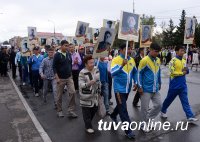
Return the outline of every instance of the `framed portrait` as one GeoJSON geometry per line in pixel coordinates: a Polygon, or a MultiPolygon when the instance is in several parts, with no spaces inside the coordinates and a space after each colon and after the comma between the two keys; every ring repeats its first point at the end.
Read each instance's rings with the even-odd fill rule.
{"type": "Polygon", "coordinates": [[[42,46],[46,45],[47,39],[46,38],[42,38],[40,39],[41,45],[42,46]]]}
{"type": "Polygon", "coordinates": [[[104,19],[103,20],[103,27],[108,28],[113,28],[111,29],[115,28],[115,24],[116,22],[112,20],[104,19]]]}
{"type": "Polygon", "coordinates": [[[184,38],[184,44],[193,44],[195,31],[196,19],[194,18],[186,17],[185,29],[184,38]]]}
{"type": "Polygon", "coordinates": [[[137,14],[135,14],[127,12],[122,11],[121,14],[119,28],[118,34],[118,38],[121,39],[131,41],[138,42],[139,38],[139,30],[140,20],[140,16],[137,14]]]}
{"type": "Polygon", "coordinates": [[[28,27],[28,35],[29,41],[34,40],[35,40],[37,36],[36,33],[37,35],[36,27],[28,27]]]}
{"type": "Polygon", "coordinates": [[[140,35],[140,47],[149,47],[152,42],[152,26],[150,25],[142,25],[141,28],[140,32],[141,30],[140,35]]]}
{"type": "Polygon", "coordinates": [[[115,29],[107,28],[102,27],[100,30],[101,31],[99,36],[98,39],[97,44],[95,46],[94,53],[93,51],[93,56],[94,58],[99,57],[107,57],[110,49],[111,49],[112,46],[116,35],[115,29]]]}
{"type": "Polygon", "coordinates": [[[78,21],[75,35],[77,38],[85,38],[88,32],[89,24],[89,23],[78,21]]]}
{"type": "Polygon", "coordinates": [[[98,38],[100,33],[100,28],[93,28],[92,31],[93,38],[93,42],[94,44],[97,43],[98,38]]]}

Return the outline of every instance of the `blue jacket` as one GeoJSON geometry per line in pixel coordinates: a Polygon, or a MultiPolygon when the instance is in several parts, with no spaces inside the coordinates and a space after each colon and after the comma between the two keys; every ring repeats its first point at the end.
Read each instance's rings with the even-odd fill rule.
{"type": "Polygon", "coordinates": [[[107,69],[108,63],[106,62],[99,61],[98,67],[100,72],[100,80],[103,84],[103,82],[108,83],[108,73],[107,69]]]}
{"type": "Polygon", "coordinates": [[[44,56],[39,54],[38,56],[34,55],[33,56],[29,58],[28,63],[32,65],[32,69],[31,67],[32,71],[34,71],[38,70],[39,72],[39,69],[43,59],[45,59],[42,57],[44,56]]]}
{"type": "Polygon", "coordinates": [[[145,57],[140,61],[138,69],[138,83],[139,87],[143,89],[143,92],[152,93],[158,92],[161,85],[161,73],[160,64],[160,60],[159,58],[155,58],[151,57],[149,55],[145,57]]]}
{"type": "Polygon", "coordinates": [[[113,59],[111,65],[111,74],[113,78],[114,82],[113,87],[114,85],[114,92],[117,93],[130,93],[130,92],[132,85],[132,80],[134,80],[134,83],[137,84],[137,70],[134,59],[130,57],[128,57],[128,63],[123,67],[122,65],[123,61],[125,58],[125,56],[121,54],[113,59]]]}

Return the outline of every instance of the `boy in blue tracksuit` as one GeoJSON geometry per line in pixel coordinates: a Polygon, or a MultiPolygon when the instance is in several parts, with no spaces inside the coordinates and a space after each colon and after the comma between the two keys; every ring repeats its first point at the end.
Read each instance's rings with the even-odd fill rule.
{"type": "MultiPolygon", "coordinates": [[[[113,83],[116,101],[117,102],[117,106],[115,108],[113,112],[110,116],[112,120],[116,122],[118,113],[122,122],[129,122],[129,125],[131,122],[128,114],[126,101],[127,101],[132,85],[132,81],[133,79],[135,84],[134,87],[135,88],[137,84],[137,70],[134,59],[129,56],[125,60],[126,44],[122,44],[124,45],[120,46],[120,50],[121,54],[113,59],[111,65],[111,74],[113,78],[113,83]]],[[[135,135],[133,133],[130,128],[127,130],[125,130],[126,136],[131,139],[134,139],[135,135]]],[[[129,55],[131,51],[129,47],[128,53],[129,55]]]]}
{"type": "Polygon", "coordinates": [[[40,48],[38,47],[34,47],[33,50],[33,54],[34,52],[33,56],[30,57],[28,61],[29,65],[30,63],[31,65],[33,84],[36,98],[37,97],[39,96],[38,92],[39,94],[39,89],[42,89],[43,82],[40,76],[39,72],[39,68],[41,64],[43,59],[43,55],[40,55],[39,52],[40,48]]]}
{"type": "Polygon", "coordinates": [[[189,122],[190,121],[197,121],[196,117],[195,119],[194,116],[194,115],[189,104],[188,97],[188,92],[187,87],[185,74],[189,74],[189,70],[186,66],[186,62],[183,58],[183,56],[185,52],[184,47],[180,46],[177,46],[175,49],[176,53],[176,57],[175,57],[171,60],[169,65],[170,73],[170,80],[168,94],[165,100],[164,100],[161,112],[161,117],[166,118],[167,118],[166,112],[171,103],[172,103],[177,96],[179,96],[184,111],[189,122]]]}

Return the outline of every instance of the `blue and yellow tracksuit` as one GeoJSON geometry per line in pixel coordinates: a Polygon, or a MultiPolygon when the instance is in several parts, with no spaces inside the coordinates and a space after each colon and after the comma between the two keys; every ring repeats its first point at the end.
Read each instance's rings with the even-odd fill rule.
{"type": "MultiPolygon", "coordinates": [[[[193,113],[189,104],[187,93],[188,93],[187,89],[186,78],[184,74],[183,75],[183,70],[186,64],[186,62],[182,57],[176,56],[171,60],[169,64],[170,76],[170,80],[168,94],[166,98],[163,103],[162,110],[160,110],[164,113],[166,113],[169,106],[173,101],[176,97],[178,94],[180,99],[181,100],[182,106],[187,117],[188,118],[194,117],[193,113]]],[[[187,75],[189,72],[189,70],[187,70],[187,75]]]]}
{"type": "MultiPolygon", "coordinates": [[[[134,80],[134,83],[137,84],[137,70],[134,59],[130,57],[128,57],[128,61],[126,65],[123,67],[122,65],[123,61],[125,58],[125,56],[121,54],[113,59],[111,65],[111,74],[113,78],[114,82],[114,89],[117,106],[115,108],[112,114],[111,113],[111,118],[116,119],[118,114],[119,114],[120,118],[122,122],[127,122],[131,123],[130,119],[128,114],[126,101],[127,101],[129,93],[131,89],[132,85],[132,80],[134,80]]],[[[125,130],[125,133],[128,134],[132,133],[131,129],[130,128],[127,130],[125,130]]]]}
{"type": "Polygon", "coordinates": [[[117,93],[129,93],[131,89],[132,85],[132,80],[134,80],[134,83],[137,84],[137,70],[135,62],[133,58],[129,57],[128,58],[128,63],[123,67],[122,65],[123,61],[125,58],[125,56],[121,54],[113,59],[111,65],[111,74],[114,80],[114,92],[117,93]]]}
{"type": "Polygon", "coordinates": [[[149,55],[145,57],[140,61],[138,68],[138,86],[143,89],[143,92],[150,93],[155,93],[159,91],[159,87],[161,86],[161,76],[160,63],[160,59],[158,58],[154,58],[149,55]]]}

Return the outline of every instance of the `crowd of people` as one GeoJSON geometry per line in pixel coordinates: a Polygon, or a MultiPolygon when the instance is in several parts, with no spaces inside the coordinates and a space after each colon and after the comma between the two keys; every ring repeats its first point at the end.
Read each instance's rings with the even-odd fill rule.
{"type": "MultiPolygon", "coordinates": [[[[29,57],[22,55],[20,50],[16,51],[13,46],[8,54],[7,49],[3,47],[1,48],[0,57],[0,64],[1,76],[7,76],[7,72],[8,62],[10,62],[10,66],[12,70],[12,76],[14,80],[16,77],[16,71],[18,67],[18,73],[23,85],[27,85],[30,84],[33,88],[35,97],[42,95],[44,103],[48,102],[47,97],[49,88],[52,90],[53,102],[58,118],[65,117],[62,108],[62,96],[66,89],[69,98],[68,107],[68,117],[77,118],[78,116],[75,111],[76,104],[75,101],[76,95],[80,94],[80,105],[82,109],[82,113],[86,131],[89,133],[94,133],[92,125],[92,121],[98,110],[99,102],[99,97],[102,96],[105,107],[106,115],[110,117],[114,122],[118,122],[118,114],[122,122],[131,122],[127,108],[127,100],[132,88],[136,93],[133,102],[133,107],[139,107],[138,102],[141,101],[141,121],[147,122],[149,119],[153,119],[158,116],[159,112],[162,118],[167,118],[167,109],[176,97],[179,96],[184,111],[189,122],[197,120],[189,104],[187,87],[185,75],[189,74],[189,70],[186,65],[186,61],[184,58],[185,50],[183,46],[178,46],[173,49],[162,49],[157,43],[152,43],[145,56],[144,48],[139,48],[132,58],[133,50],[130,46],[128,49],[128,54],[127,58],[125,57],[126,53],[126,44],[122,44],[116,53],[113,49],[109,56],[100,58],[97,60],[92,57],[92,55],[85,55],[84,47],[80,47],[77,52],[74,45],[65,40],[62,39],[60,49],[56,51],[53,46],[46,45],[44,50],[41,53],[40,47],[36,46],[33,49],[33,54],[29,57]],[[162,61],[166,66],[168,63],[170,75],[169,90],[166,98],[162,104],[160,91],[162,86],[161,71],[160,65],[161,67],[162,61]],[[112,94],[112,89],[113,87],[116,105],[111,113],[110,106],[114,104],[111,102],[112,94]],[[154,106],[149,110],[149,104],[151,100],[154,106]]],[[[195,58],[198,58],[199,63],[199,51],[195,48],[194,50],[190,50],[188,58],[192,58],[191,63],[199,64],[195,58]],[[192,57],[189,55],[195,55],[192,57]]],[[[124,132],[129,139],[135,138],[134,132],[129,129],[124,132]]],[[[145,132],[149,132],[151,129],[144,125],[140,128],[145,132]]]]}

